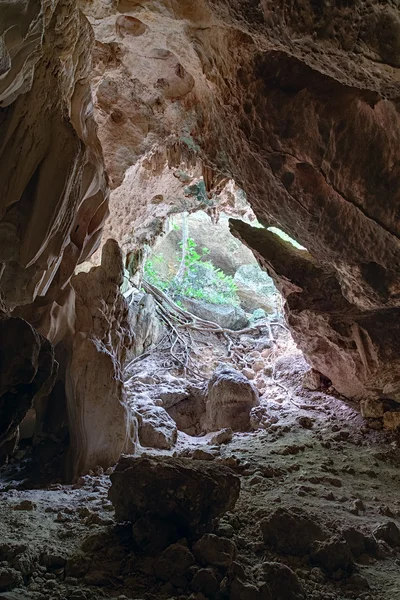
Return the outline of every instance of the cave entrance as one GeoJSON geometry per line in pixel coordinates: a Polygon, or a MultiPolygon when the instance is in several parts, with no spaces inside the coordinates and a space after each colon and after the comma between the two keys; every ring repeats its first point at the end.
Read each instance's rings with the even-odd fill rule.
{"type": "MultiPolygon", "coordinates": [[[[200,438],[204,442],[233,434],[229,431],[252,431],[269,428],[278,422],[277,411],[296,408],[291,399],[293,385],[301,387],[301,378],[308,368],[285,323],[283,299],[272,279],[259,265],[252,252],[230,232],[229,217],[238,217],[254,226],[262,227],[245,201],[232,210],[219,212],[218,218],[203,211],[174,214],[167,219],[164,233],[151,248],[145,249],[140,277],[133,281],[128,272],[124,293],[130,305],[130,316],[136,335],[135,345],[128,357],[125,369],[125,384],[129,405],[139,423],[137,442],[139,446],[169,450],[190,435],[189,445],[196,443],[192,438],[200,438]],[[282,378],[289,381],[289,386],[282,382],[282,378]]],[[[279,229],[271,228],[273,232],[301,248],[297,243],[279,229]]]]}

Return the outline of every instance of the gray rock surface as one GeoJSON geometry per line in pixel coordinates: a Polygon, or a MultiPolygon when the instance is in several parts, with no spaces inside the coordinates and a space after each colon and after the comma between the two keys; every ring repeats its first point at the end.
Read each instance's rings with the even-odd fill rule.
{"type": "Polygon", "coordinates": [[[273,313],[276,309],[276,302],[279,294],[271,277],[256,264],[243,264],[237,270],[234,277],[234,282],[237,288],[237,292],[242,306],[246,311],[251,312],[257,309],[262,309],[267,313],[273,313]]]}
{"type": "MultiPolygon", "coordinates": [[[[257,264],[252,252],[232,236],[229,230],[229,217],[221,213],[218,223],[214,224],[206,213],[200,211],[188,216],[188,227],[189,235],[195,242],[200,250],[205,247],[209,249],[209,257],[215,266],[227,274],[233,276],[239,267],[244,264],[257,264]]],[[[154,249],[155,254],[163,255],[164,263],[160,267],[167,276],[169,270],[176,262],[180,252],[179,244],[181,240],[181,219],[178,217],[174,218],[179,229],[174,229],[158,241],[154,249]]]]}
{"type": "Polygon", "coordinates": [[[138,432],[139,440],[142,446],[163,449],[169,449],[173,447],[177,440],[177,427],[175,422],[169,415],[164,408],[150,404],[142,404],[135,407],[135,412],[138,419],[138,432]]]}
{"type": "Polygon", "coordinates": [[[245,375],[227,365],[222,364],[215,371],[208,384],[208,390],[206,408],[206,428],[210,431],[215,431],[224,428],[231,428],[232,430],[241,431],[250,429],[250,413],[251,409],[259,404],[259,398],[258,391],[245,375]]]}
{"type": "Polygon", "coordinates": [[[235,331],[240,330],[248,326],[249,321],[244,310],[239,307],[230,305],[220,305],[212,304],[195,299],[189,298],[182,298],[181,301],[184,308],[196,316],[205,320],[213,322],[224,328],[235,330],[235,331]]]}

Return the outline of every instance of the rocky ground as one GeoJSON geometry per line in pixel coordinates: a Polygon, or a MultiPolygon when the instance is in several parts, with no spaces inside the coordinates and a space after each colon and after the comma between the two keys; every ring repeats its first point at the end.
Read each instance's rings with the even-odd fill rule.
{"type": "MultiPolygon", "coordinates": [[[[338,600],[344,598],[359,600],[400,600],[400,553],[399,442],[394,434],[371,428],[360,416],[355,405],[335,396],[304,389],[301,382],[307,367],[301,355],[293,349],[275,361],[275,380],[270,379],[261,397],[261,404],[272,416],[266,426],[251,432],[234,433],[230,441],[218,445],[212,433],[195,438],[179,431],[176,445],[170,450],[139,449],[141,457],[152,456],[158,461],[166,460],[161,456],[186,457],[185,466],[205,465],[214,470],[227,465],[240,480],[240,493],[235,507],[228,510],[216,524],[193,537],[189,534],[164,550],[143,551],[138,541],[152,532],[142,534],[119,514],[117,523],[113,505],[109,499],[110,474],[98,469],[71,485],[54,484],[37,490],[28,480],[18,480],[11,464],[3,472],[1,486],[0,523],[0,597],[18,600],[93,600],[99,598],[117,598],[124,600],[231,598],[241,600],[338,600]],[[205,531],[213,532],[211,537],[201,537],[205,531]]],[[[152,500],[163,492],[149,485],[143,488],[152,500]]],[[[162,527],[154,536],[158,543],[162,535],[162,527]]],[[[187,494],[184,485],[178,493],[187,494]]]]}

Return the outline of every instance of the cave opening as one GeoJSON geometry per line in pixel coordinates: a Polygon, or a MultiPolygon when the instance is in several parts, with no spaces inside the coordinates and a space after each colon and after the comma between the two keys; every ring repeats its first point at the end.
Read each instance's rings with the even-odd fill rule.
{"type": "Polygon", "coordinates": [[[195,1],[79,0],[3,0],[0,7],[0,562],[0,599],[22,600],[397,600],[400,596],[400,505],[398,494],[400,452],[400,225],[399,114],[400,18],[398,3],[355,0],[195,1]]]}

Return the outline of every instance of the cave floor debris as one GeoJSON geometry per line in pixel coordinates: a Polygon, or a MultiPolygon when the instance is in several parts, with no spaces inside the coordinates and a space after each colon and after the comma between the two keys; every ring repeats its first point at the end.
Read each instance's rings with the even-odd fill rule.
{"type": "MultiPolygon", "coordinates": [[[[290,389],[297,405],[309,407],[301,410],[293,404],[281,388],[269,389],[268,409],[277,415],[277,422],[265,430],[234,434],[231,442],[217,446],[210,444],[211,435],[195,438],[179,433],[177,446],[171,452],[142,448],[142,453],[150,455],[172,454],[206,458],[228,464],[241,477],[241,492],[235,509],[224,517],[224,525],[238,549],[238,561],[250,569],[264,560],[276,560],[289,566],[295,571],[310,599],[319,600],[350,598],[357,600],[400,600],[400,551],[380,541],[380,559],[363,556],[357,561],[355,586],[349,586],[347,580],[330,577],[303,558],[286,556],[265,547],[260,530],[260,521],[278,507],[300,507],[333,532],[352,527],[371,534],[379,525],[392,521],[400,525],[399,469],[400,461],[399,441],[393,434],[368,428],[353,404],[321,392],[312,392],[301,388],[301,379],[307,367],[299,352],[283,357],[277,364],[277,377],[290,389]]],[[[72,485],[54,484],[43,489],[29,489],[23,482],[3,479],[1,483],[0,524],[0,590],[13,589],[0,595],[4,598],[42,600],[94,600],[98,598],[114,598],[134,600],[202,598],[190,591],[179,591],[169,583],[161,583],[153,577],[153,558],[136,556],[129,548],[130,525],[115,523],[113,508],[107,496],[111,480],[101,470],[82,478],[72,485]]]]}

